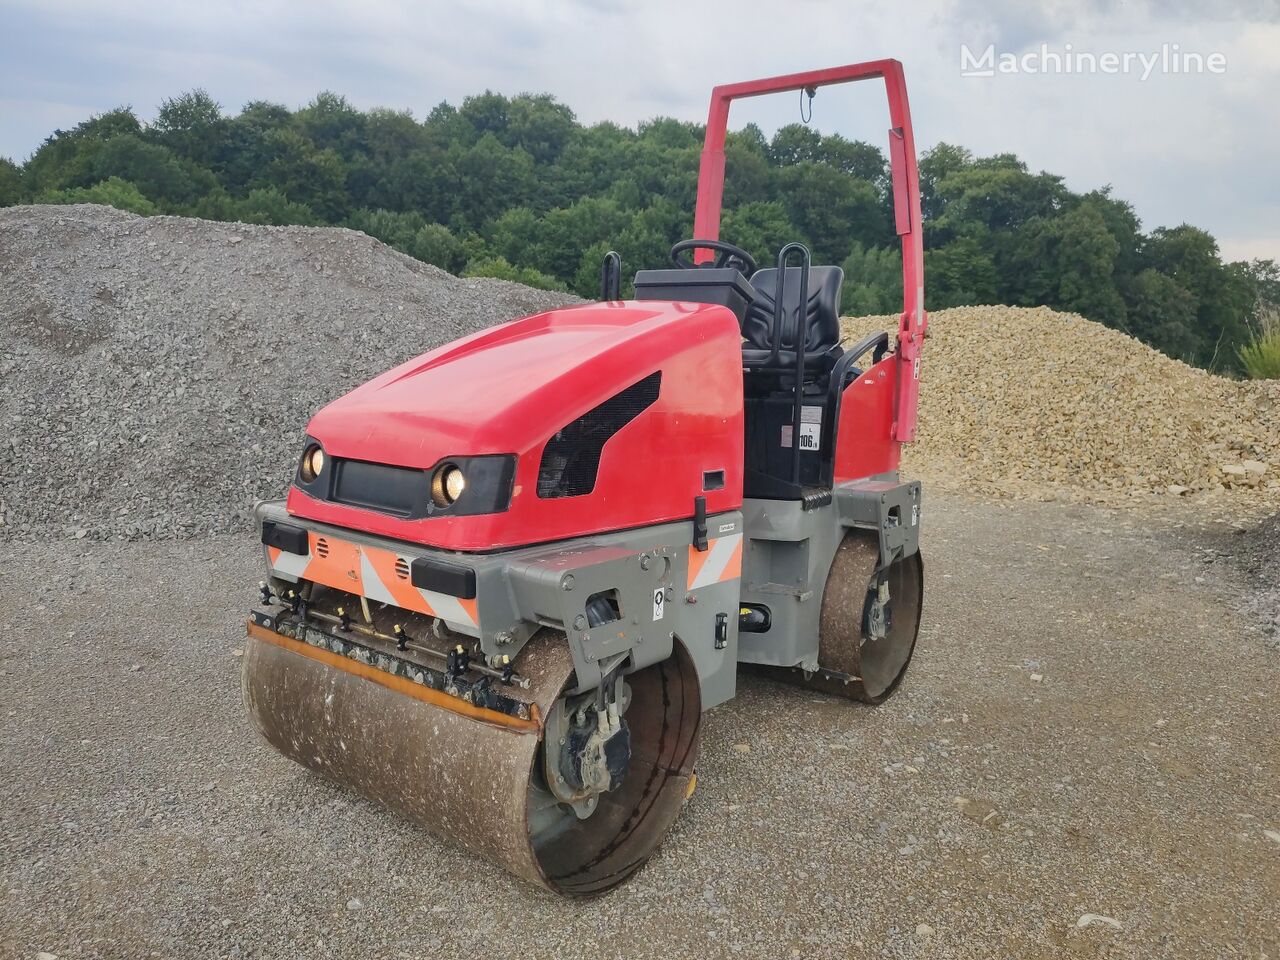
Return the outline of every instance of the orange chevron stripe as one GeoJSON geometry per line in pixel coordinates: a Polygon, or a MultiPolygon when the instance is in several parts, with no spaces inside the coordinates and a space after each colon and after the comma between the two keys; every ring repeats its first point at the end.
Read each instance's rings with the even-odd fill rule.
{"type": "Polygon", "coordinates": [[[688,548],[688,568],[687,589],[692,589],[695,582],[703,566],[711,554],[711,546],[709,542],[707,551],[699,551],[692,544],[688,548]]]}
{"type": "Polygon", "coordinates": [[[359,594],[364,593],[360,570],[360,556],[358,548],[352,544],[330,537],[322,537],[311,531],[309,537],[310,561],[302,573],[302,578],[337,589],[359,594]],[[327,556],[322,556],[317,550],[318,539],[325,539],[327,547],[327,556]]]}
{"type": "Polygon", "coordinates": [[[364,552],[380,581],[395,600],[397,606],[434,616],[435,612],[409,580],[403,580],[395,573],[395,564],[399,556],[393,552],[377,548],[365,547],[364,552]]]}

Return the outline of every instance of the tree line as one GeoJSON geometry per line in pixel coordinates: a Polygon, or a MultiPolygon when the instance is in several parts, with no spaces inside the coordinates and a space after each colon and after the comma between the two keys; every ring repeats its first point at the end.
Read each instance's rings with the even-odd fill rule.
{"type": "MultiPolygon", "coordinates": [[[[324,92],[300,110],[257,100],[231,116],[201,89],[167,99],[150,125],[124,106],[54,133],[21,165],[0,157],[0,204],[100,202],[142,214],[164,213],[261,224],[342,225],[363,231],[410,255],[455,273],[500,277],[591,297],[598,291],[600,260],[609,248],[620,251],[627,269],[664,265],[670,245],[691,235],[702,126],[661,117],[632,129],[609,123],[581,125],[567,106],[546,95],[505,96],[490,92],[435,107],[424,120],[390,109],[357,110],[342,96],[324,92]]],[[[919,160],[929,308],[972,304],[1046,305],[1108,324],[1186,362],[1226,372],[1240,370],[1240,351],[1280,300],[1280,268],[1271,260],[1225,263],[1211,234],[1187,224],[1145,232],[1132,207],[1105,188],[1075,194],[1057,175],[1032,171],[1013,154],[977,157],[962,147],[939,143],[919,160]]],[[[754,124],[729,135],[722,235],[769,264],[784,243],[800,238],[811,247],[815,263],[842,263],[846,276],[843,308],[846,313],[891,313],[901,308],[901,273],[886,156],[879,147],[791,123],[767,138],[754,124]]]]}

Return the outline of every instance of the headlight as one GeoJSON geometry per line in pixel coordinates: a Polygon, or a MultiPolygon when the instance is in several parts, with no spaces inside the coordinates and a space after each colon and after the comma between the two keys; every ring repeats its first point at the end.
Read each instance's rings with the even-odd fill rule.
{"type": "Polygon", "coordinates": [[[313,482],[324,469],[325,457],[323,450],[319,445],[311,445],[304,452],[300,468],[302,479],[308,483],[313,482]]]}
{"type": "Polygon", "coordinates": [[[438,508],[445,508],[452,504],[462,495],[466,488],[466,480],[462,470],[456,464],[446,463],[438,468],[433,475],[431,486],[432,500],[438,508]]]}

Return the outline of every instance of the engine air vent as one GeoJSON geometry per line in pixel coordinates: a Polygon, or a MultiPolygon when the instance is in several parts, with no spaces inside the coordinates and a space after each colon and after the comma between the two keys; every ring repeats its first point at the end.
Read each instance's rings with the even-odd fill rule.
{"type": "Polygon", "coordinates": [[[543,451],[537,483],[537,495],[541,498],[556,498],[578,496],[591,493],[595,485],[603,446],[617,432],[655,402],[659,393],[661,375],[659,371],[630,386],[568,424],[551,437],[543,451]]]}
{"type": "Polygon", "coordinates": [[[315,551],[318,556],[325,559],[329,554],[329,545],[326,539],[322,537],[316,539],[315,547],[315,551]]]}
{"type": "Polygon", "coordinates": [[[404,558],[397,557],[394,567],[396,575],[400,580],[408,580],[410,577],[410,567],[404,558]]]}

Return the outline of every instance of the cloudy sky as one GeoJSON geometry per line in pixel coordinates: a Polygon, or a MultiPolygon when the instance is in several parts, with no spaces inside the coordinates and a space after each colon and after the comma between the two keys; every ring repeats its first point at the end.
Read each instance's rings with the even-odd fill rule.
{"type": "MultiPolygon", "coordinates": [[[[1062,174],[1077,191],[1112,183],[1117,195],[1133,203],[1146,228],[1189,222],[1214,232],[1228,258],[1280,257],[1280,0],[1109,2],[1102,0],[1036,3],[1025,0],[944,0],[934,3],[805,0],[708,2],[553,0],[202,0],[0,0],[0,154],[23,160],[50,131],[122,103],[149,120],[164,97],[202,86],[232,112],[252,98],[301,105],[323,88],[343,93],[357,105],[410,109],[421,118],[434,104],[483,90],[552,92],[587,122],[609,119],[629,124],[661,114],[702,121],[711,85],[890,55],[905,62],[919,147],[953,141],[981,154],[1012,151],[1036,168],[1062,174]],[[1117,55],[1116,73],[1068,73],[1051,54],[1117,55]],[[962,46],[979,58],[991,45],[995,76],[962,77],[962,46]],[[1166,70],[1164,52],[1175,66],[1186,66],[1181,55],[1220,55],[1219,70],[1166,70]],[[1017,72],[1001,72],[1012,56],[1020,57],[1017,72]],[[1139,54],[1161,59],[1148,73],[1139,54]]],[[[815,102],[814,125],[884,145],[886,120],[880,87],[823,90],[815,102]]],[[[769,131],[798,117],[798,102],[791,95],[734,106],[732,125],[755,121],[769,131]]]]}

